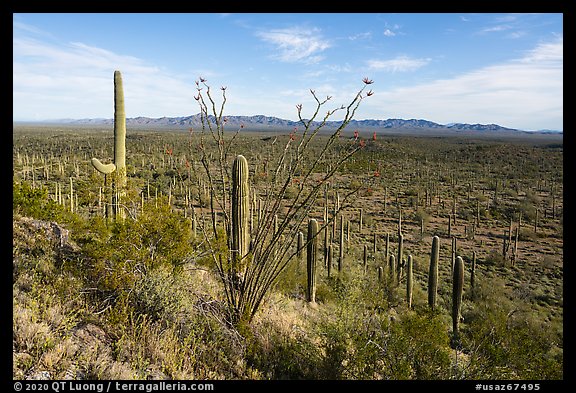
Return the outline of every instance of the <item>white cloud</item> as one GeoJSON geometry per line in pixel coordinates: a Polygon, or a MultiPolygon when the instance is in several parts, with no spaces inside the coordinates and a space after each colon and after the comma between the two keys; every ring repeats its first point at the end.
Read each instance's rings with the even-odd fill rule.
{"type": "Polygon", "coordinates": [[[396,35],[396,33],[395,33],[389,29],[386,29],[383,33],[384,35],[388,37],[392,37],[396,35]]]}
{"type": "Polygon", "coordinates": [[[444,124],[454,122],[481,123],[497,123],[503,126],[527,130],[550,129],[563,129],[563,40],[540,44],[521,58],[501,64],[481,68],[450,79],[444,79],[414,86],[397,88],[387,92],[377,92],[372,100],[366,100],[366,105],[376,112],[372,116],[379,117],[422,118],[444,124]]]}
{"type": "Polygon", "coordinates": [[[127,117],[143,116],[158,117],[191,113],[196,110],[193,95],[196,89],[192,83],[170,75],[155,66],[135,57],[120,55],[110,51],[80,43],[50,44],[27,37],[13,37],[13,116],[15,120],[29,119],[33,112],[38,120],[61,118],[104,117],[113,117],[113,71],[117,69],[122,71],[125,88],[127,117]]]}
{"type": "Polygon", "coordinates": [[[367,61],[368,68],[372,70],[377,70],[392,72],[400,72],[413,71],[422,67],[428,64],[432,60],[429,58],[412,58],[405,56],[399,56],[393,59],[383,60],[373,59],[367,61]]]}
{"type": "Polygon", "coordinates": [[[256,33],[257,36],[264,41],[274,45],[278,51],[274,58],[284,62],[293,62],[318,63],[323,58],[318,54],[332,46],[329,42],[321,36],[319,29],[296,26],[291,28],[269,30],[256,33]]]}

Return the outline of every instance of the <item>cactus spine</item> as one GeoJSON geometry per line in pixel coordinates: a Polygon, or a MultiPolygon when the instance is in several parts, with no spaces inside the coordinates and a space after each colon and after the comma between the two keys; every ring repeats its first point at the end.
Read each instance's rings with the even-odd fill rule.
{"type": "Polygon", "coordinates": [[[439,236],[434,236],[432,240],[432,249],[431,253],[429,270],[428,279],[428,303],[431,309],[434,310],[436,306],[436,302],[438,283],[438,274],[439,252],[439,236]]]}
{"type": "Polygon", "coordinates": [[[462,296],[463,292],[464,270],[464,263],[462,257],[458,256],[455,263],[453,275],[452,307],[453,332],[456,337],[458,334],[458,330],[461,310],[462,296]]]}
{"type": "Polygon", "coordinates": [[[317,254],[318,224],[316,219],[310,219],[308,224],[307,243],[307,287],[306,298],[308,302],[315,303],[316,283],[316,272],[317,254]]]}
{"type": "Polygon", "coordinates": [[[91,162],[95,169],[105,175],[115,173],[113,185],[113,201],[112,206],[114,218],[121,215],[120,202],[120,198],[126,185],[126,148],[125,144],[126,138],[126,116],[124,106],[124,98],[122,77],[120,71],[116,70],[114,73],[114,163],[103,164],[96,158],[92,158],[91,162]]]}
{"type": "Polygon", "coordinates": [[[231,248],[233,255],[233,259],[236,265],[248,254],[250,245],[249,230],[249,172],[247,160],[244,156],[238,155],[233,162],[232,175],[232,218],[231,227],[232,239],[231,248]]]}

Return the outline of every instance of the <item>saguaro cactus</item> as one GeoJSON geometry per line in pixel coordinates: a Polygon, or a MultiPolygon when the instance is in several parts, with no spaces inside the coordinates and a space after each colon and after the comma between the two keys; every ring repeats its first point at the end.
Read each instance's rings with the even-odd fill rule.
{"type": "Polygon", "coordinates": [[[455,337],[457,337],[460,317],[462,298],[463,291],[464,273],[464,263],[462,257],[458,256],[455,263],[453,275],[452,307],[452,311],[453,331],[455,337]]]}
{"type": "Polygon", "coordinates": [[[304,236],[302,232],[300,230],[297,234],[297,258],[300,259],[301,259],[303,254],[304,236]]]}
{"type": "Polygon", "coordinates": [[[344,263],[344,230],[343,226],[344,220],[342,215],[340,220],[341,224],[340,238],[339,244],[340,242],[339,252],[338,269],[339,273],[342,271],[344,263]]]}
{"type": "Polygon", "coordinates": [[[398,276],[398,281],[399,283],[401,274],[401,269],[403,262],[403,238],[404,238],[402,233],[399,233],[398,238],[398,247],[397,254],[398,272],[397,270],[398,276]]]}
{"type": "Polygon", "coordinates": [[[94,168],[105,175],[115,173],[113,184],[113,201],[112,205],[113,213],[115,217],[120,213],[119,200],[123,190],[126,185],[126,118],[124,106],[124,98],[122,77],[120,71],[115,70],[114,73],[114,163],[103,164],[96,158],[92,158],[91,162],[94,168]]]}
{"type": "Polygon", "coordinates": [[[231,248],[235,262],[237,263],[244,258],[248,254],[250,245],[249,228],[249,217],[250,213],[249,206],[249,172],[247,160],[244,156],[238,155],[233,162],[232,175],[232,222],[231,229],[232,237],[231,248]]]}
{"type": "Polygon", "coordinates": [[[310,219],[308,224],[307,243],[307,287],[306,298],[308,302],[315,303],[316,283],[316,272],[317,254],[318,224],[316,219],[310,219]]]}
{"type": "Polygon", "coordinates": [[[390,254],[389,259],[389,270],[390,282],[393,283],[394,283],[395,278],[396,274],[396,260],[394,255],[392,254],[390,254]]]}
{"type": "Polygon", "coordinates": [[[413,260],[412,255],[408,255],[407,265],[406,272],[406,290],[407,290],[406,294],[406,298],[408,305],[409,308],[411,308],[412,304],[413,279],[413,260]]]}
{"type": "Polygon", "coordinates": [[[368,258],[368,245],[366,244],[364,244],[363,251],[363,262],[364,272],[366,275],[367,270],[368,258]]]}
{"type": "Polygon", "coordinates": [[[473,251],[472,258],[471,269],[470,282],[471,288],[474,288],[475,284],[475,278],[476,260],[476,251],[473,251]]]}
{"type": "Polygon", "coordinates": [[[434,236],[432,240],[432,246],[428,278],[428,303],[431,309],[434,310],[436,306],[436,300],[438,284],[438,273],[439,251],[439,236],[434,236]]]}

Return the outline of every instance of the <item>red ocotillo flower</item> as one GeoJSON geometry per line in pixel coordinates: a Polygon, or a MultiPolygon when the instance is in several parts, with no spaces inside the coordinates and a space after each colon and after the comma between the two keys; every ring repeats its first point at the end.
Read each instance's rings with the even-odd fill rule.
{"type": "Polygon", "coordinates": [[[365,77],[364,79],[363,77],[363,82],[368,85],[374,83],[374,81],[369,79],[370,78],[365,77]]]}
{"type": "Polygon", "coordinates": [[[173,148],[166,148],[166,154],[170,155],[171,156],[173,152],[173,148]]]}
{"type": "Polygon", "coordinates": [[[360,140],[360,144],[359,142],[361,148],[364,148],[366,144],[364,140],[360,140]]]}
{"type": "Polygon", "coordinates": [[[359,135],[359,131],[357,130],[355,130],[354,133],[354,137],[355,141],[358,139],[359,135]]]}
{"type": "Polygon", "coordinates": [[[376,133],[374,130],[372,138],[374,142],[375,140],[376,142],[376,133]]]}

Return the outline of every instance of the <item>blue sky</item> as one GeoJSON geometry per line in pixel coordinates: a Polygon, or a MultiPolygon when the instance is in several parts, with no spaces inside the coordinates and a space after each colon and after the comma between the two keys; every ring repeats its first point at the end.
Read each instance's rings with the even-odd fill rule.
{"type": "Polygon", "coordinates": [[[16,13],[13,17],[13,117],[15,121],[72,118],[113,118],[113,70],[121,70],[123,75],[127,116],[170,117],[191,115],[198,112],[195,81],[202,76],[218,93],[221,86],[227,86],[226,115],[265,115],[297,120],[296,104],[303,104],[303,116],[312,114],[314,103],[309,91],[313,88],[320,97],[332,96],[328,110],[347,104],[362,85],[363,77],[372,78],[374,95],[364,99],[355,119],[417,118],[442,123],[492,123],[525,130],[554,129],[563,131],[563,14],[434,13],[364,14],[357,13],[295,14],[280,13],[230,14],[108,13],[48,14],[16,13]]]}

